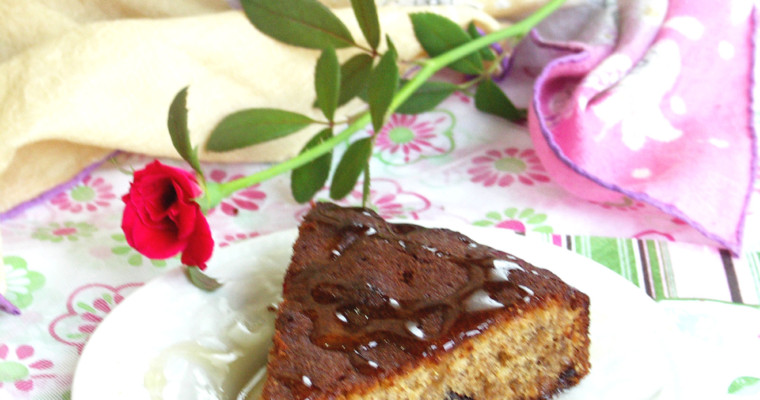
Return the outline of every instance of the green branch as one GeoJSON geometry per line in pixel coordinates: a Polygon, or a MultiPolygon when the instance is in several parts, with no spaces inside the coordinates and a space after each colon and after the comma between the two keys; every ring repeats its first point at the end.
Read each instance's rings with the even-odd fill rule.
{"type": "MultiPolygon", "coordinates": [[[[388,114],[391,114],[409,98],[421,85],[446,66],[472,53],[499,41],[512,37],[526,36],[535,26],[561,6],[565,0],[551,0],[530,16],[510,26],[473,40],[465,44],[424,62],[416,75],[396,93],[389,107],[388,114]]],[[[220,201],[235,192],[300,167],[318,158],[332,149],[371,122],[369,112],[365,112],[355,120],[342,132],[293,158],[273,166],[263,171],[232,181],[220,184],[211,182],[207,183],[209,197],[208,201],[209,207],[213,207],[220,201]]]]}

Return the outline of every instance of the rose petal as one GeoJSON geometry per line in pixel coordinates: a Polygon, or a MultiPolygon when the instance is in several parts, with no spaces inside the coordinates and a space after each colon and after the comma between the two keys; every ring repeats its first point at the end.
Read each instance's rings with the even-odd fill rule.
{"type": "Polygon", "coordinates": [[[191,266],[196,266],[203,270],[206,268],[206,262],[211,256],[214,247],[214,243],[208,223],[205,217],[201,214],[196,219],[196,225],[192,235],[189,238],[186,246],[182,254],[181,260],[183,264],[191,266]]]}
{"type": "Polygon", "coordinates": [[[177,237],[176,231],[155,229],[145,225],[131,206],[127,206],[124,211],[122,222],[122,229],[128,244],[142,254],[150,258],[167,258],[175,255],[181,251],[186,245],[186,241],[179,241],[177,237]]]}
{"type": "Polygon", "coordinates": [[[192,234],[195,229],[196,224],[196,220],[200,215],[202,218],[202,213],[198,204],[194,202],[189,202],[179,201],[173,205],[169,217],[177,231],[177,236],[179,240],[186,241],[188,237],[192,234]]]}

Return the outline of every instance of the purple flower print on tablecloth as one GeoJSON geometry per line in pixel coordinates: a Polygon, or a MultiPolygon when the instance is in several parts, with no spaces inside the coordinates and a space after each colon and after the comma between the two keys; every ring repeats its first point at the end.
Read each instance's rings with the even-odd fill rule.
{"type": "Polygon", "coordinates": [[[88,175],[80,183],[69,190],[61,193],[54,197],[51,201],[52,204],[60,209],[74,213],[79,213],[83,211],[94,212],[100,208],[109,206],[116,196],[113,192],[113,188],[111,184],[106,182],[104,178],[88,175]]]}
{"type": "MultiPolygon", "coordinates": [[[[404,190],[397,181],[384,178],[374,178],[372,182],[367,206],[375,211],[382,217],[386,219],[420,219],[419,215],[430,208],[431,202],[425,197],[420,194],[404,190]]],[[[358,182],[355,189],[342,200],[334,201],[329,199],[327,187],[320,190],[315,196],[315,201],[331,201],[344,206],[357,206],[361,204],[362,194],[362,182],[358,182]]],[[[310,207],[305,207],[297,212],[296,216],[299,221],[308,211],[310,207]]]]}
{"type": "Polygon", "coordinates": [[[83,222],[76,222],[68,221],[63,223],[52,222],[45,226],[37,228],[31,236],[33,238],[45,241],[50,241],[56,243],[64,240],[75,241],[85,237],[90,237],[97,229],[94,225],[83,222]]]}
{"type": "MultiPolygon", "coordinates": [[[[236,192],[229,197],[223,200],[219,205],[213,209],[209,210],[209,216],[218,208],[226,215],[231,216],[236,216],[239,212],[239,210],[256,211],[260,209],[261,203],[266,199],[266,193],[260,190],[260,185],[257,184],[247,188],[236,192]]],[[[214,182],[219,183],[228,182],[243,177],[243,174],[237,174],[229,176],[226,171],[215,169],[208,174],[208,179],[214,182]]]]}
{"type": "Polygon", "coordinates": [[[33,391],[35,387],[35,383],[45,379],[53,378],[56,376],[48,372],[54,365],[51,360],[35,357],[35,351],[33,347],[29,345],[21,345],[15,348],[4,343],[0,343],[0,389],[4,389],[9,393],[16,391],[24,393],[29,393],[33,391]]]}
{"type": "Polygon", "coordinates": [[[487,187],[497,185],[501,187],[506,187],[516,182],[527,185],[533,185],[537,182],[544,183],[550,180],[534,151],[530,149],[521,149],[511,147],[502,150],[490,149],[472,159],[471,166],[467,171],[471,176],[471,182],[481,184],[487,187]]]}
{"type": "Polygon", "coordinates": [[[416,115],[393,114],[377,135],[375,145],[376,155],[382,162],[393,165],[402,165],[416,162],[422,159],[440,156],[450,153],[454,147],[451,131],[453,120],[449,113],[433,111],[428,113],[416,115]]]}
{"type": "Polygon", "coordinates": [[[495,211],[488,212],[485,219],[480,220],[473,222],[473,225],[480,226],[490,226],[498,228],[509,229],[521,233],[525,233],[528,231],[543,233],[553,233],[552,227],[543,223],[547,220],[547,215],[542,213],[537,213],[533,208],[527,208],[522,210],[512,207],[501,212],[495,211]]]}
{"type": "Polygon", "coordinates": [[[56,340],[67,345],[76,347],[80,354],[85,344],[95,329],[110,311],[123,300],[124,296],[144,284],[140,282],[115,287],[103,284],[89,284],[77,289],[69,296],[66,306],[67,312],[55,318],[49,327],[49,333],[56,340]]]}
{"type": "Polygon", "coordinates": [[[5,295],[7,299],[17,307],[21,309],[28,307],[33,302],[33,293],[43,287],[45,283],[45,278],[41,273],[28,269],[27,263],[23,258],[15,256],[7,256],[3,258],[3,264],[1,267],[5,269],[5,273],[7,289],[5,295]]]}

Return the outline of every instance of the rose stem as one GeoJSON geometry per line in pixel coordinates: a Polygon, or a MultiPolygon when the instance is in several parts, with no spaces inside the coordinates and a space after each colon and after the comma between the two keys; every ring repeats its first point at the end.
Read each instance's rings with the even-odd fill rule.
{"type": "MultiPolygon", "coordinates": [[[[513,36],[524,36],[534,27],[563,4],[565,0],[552,0],[523,20],[505,28],[480,37],[440,55],[424,62],[422,67],[413,78],[395,94],[388,111],[389,115],[412,95],[419,87],[437,72],[451,63],[488,45],[513,36]]],[[[267,169],[239,179],[220,184],[209,182],[209,186],[219,186],[212,189],[214,193],[210,201],[212,207],[222,199],[237,191],[251,186],[297,168],[314,160],[327,152],[338,144],[346,140],[360,129],[371,122],[369,113],[365,112],[340,133],[295,157],[273,166],[267,169]]]]}

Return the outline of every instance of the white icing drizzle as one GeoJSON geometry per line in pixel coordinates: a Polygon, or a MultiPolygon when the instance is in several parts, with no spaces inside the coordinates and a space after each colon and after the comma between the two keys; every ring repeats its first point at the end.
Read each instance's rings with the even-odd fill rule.
{"type": "Polygon", "coordinates": [[[491,281],[508,281],[510,272],[514,270],[524,270],[520,265],[514,262],[506,260],[497,259],[493,260],[494,268],[490,270],[490,277],[491,281]]]}
{"type": "Polygon", "coordinates": [[[415,336],[419,338],[424,338],[424,332],[421,330],[416,322],[408,321],[405,323],[407,330],[415,336]]]}
{"type": "Polygon", "coordinates": [[[396,309],[400,309],[400,303],[395,299],[391,298],[390,297],[388,301],[392,308],[396,309]]]}
{"type": "Polygon", "coordinates": [[[490,296],[485,290],[479,289],[471,294],[465,301],[465,307],[468,312],[475,312],[500,308],[504,307],[504,305],[490,297],[490,296]]]}
{"type": "Polygon", "coordinates": [[[518,287],[527,293],[528,293],[529,296],[534,296],[534,291],[528,287],[523,285],[518,285],[518,287]]]}

